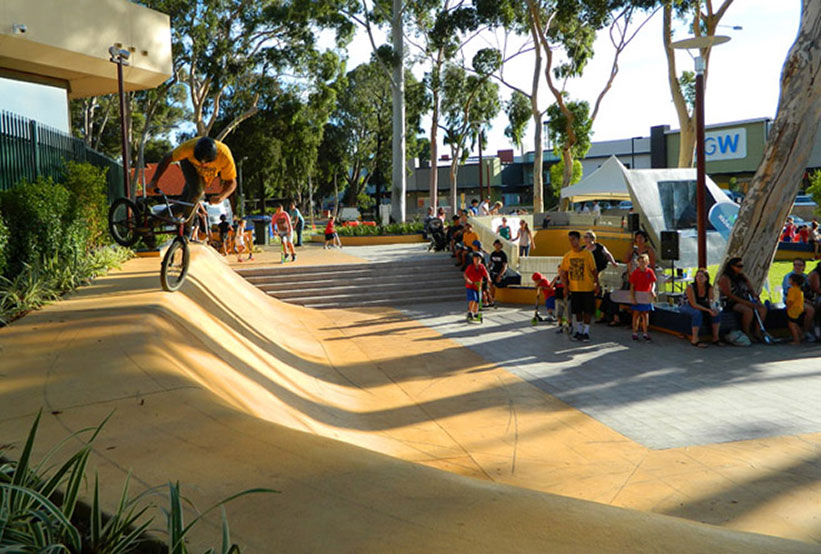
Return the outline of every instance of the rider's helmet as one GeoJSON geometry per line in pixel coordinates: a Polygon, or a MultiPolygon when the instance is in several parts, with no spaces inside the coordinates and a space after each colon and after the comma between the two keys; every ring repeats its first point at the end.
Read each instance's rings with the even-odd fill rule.
{"type": "Polygon", "coordinates": [[[216,143],[212,138],[206,137],[202,137],[196,142],[194,149],[194,158],[201,163],[206,163],[213,162],[217,156],[217,147],[216,143]]]}

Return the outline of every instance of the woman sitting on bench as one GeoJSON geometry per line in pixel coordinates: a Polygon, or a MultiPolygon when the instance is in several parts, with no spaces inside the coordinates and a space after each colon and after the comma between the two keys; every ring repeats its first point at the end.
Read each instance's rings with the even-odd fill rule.
{"type": "MultiPolygon", "coordinates": [[[[730,259],[724,267],[724,272],[717,282],[726,311],[731,310],[741,315],[741,324],[742,330],[747,336],[751,336],[751,326],[756,310],[762,323],[766,320],[767,307],[762,304],[751,283],[743,271],[744,264],[739,256],[730,259]]],[[[763,342],[762,330],[756,325],[752,330],[752,336],[759,342],[763,342]]]]}
{"type": "Polygon", "coordinates": [[[699,341],[699,332],[704,318],[711,324],[712,338],[712,344],[719,346],[723,345],[719,337],[720,317],[720,310],[713,307],[713,293],[710,281],[709,274],[705,268],[697,269],[694,280],[686,289],[687,303],[681,306],[680,311],[691,316],[691,344],[702,349],[708,345],[699,341]]]}

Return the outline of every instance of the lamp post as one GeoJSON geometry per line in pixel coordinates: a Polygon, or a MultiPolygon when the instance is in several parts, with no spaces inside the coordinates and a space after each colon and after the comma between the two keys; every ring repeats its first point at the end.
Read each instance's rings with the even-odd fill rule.
{"type": "Polygon", "coordinates": [[[130,56],[130,52],[115,45],[109,47],[110,62],[117,64],[120,117],[121,133],[122,158],[123,162],[123,175],[124,193],[126,198],[130,198],[130,162],[128,150],[126,121],[125,116],[125,100],[123,82],[123,66],[131,65],[127,61],[130,56]]]}
{"type": "MultiPolygon", "coordinates": [[[[697,170],[696,200],[697,208],[697,231],[698,267],[702,268],[707,266],[706,225],[707,216],[706,211],[706,170],[705,147],[704,98],[704,75],[706,62],[703,57],[700,55],[694,58],[696,77],[696,99],[694,111],[696,116],[696,148],[697,170]]],[[[717,36],[702,36],[685,39],[672,43],[674,49],[696,49],[703,50],[729,41],[731,37],[715,35],[717,36]]]]}
{"type": "Polygon", "coordinates": [[[240,218],[245,216],[244,200],[243,183],[243,175],[242,170],[243,166],[243,162],[248,159],[247,155],[239,160],[238,167],[238,194],[239,206],[240,218]]]}

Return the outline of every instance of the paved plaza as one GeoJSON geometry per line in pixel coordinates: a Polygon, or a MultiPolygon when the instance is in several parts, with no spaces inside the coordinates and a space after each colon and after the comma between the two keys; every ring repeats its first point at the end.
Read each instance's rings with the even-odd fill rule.
{"type": "Polygon", "coordinates": [[[610,328],[605,325],[591,325],[592,340],[588,343],[571,342],[566,335],[556,335],[556,325],[531,326],[532,306],[510,306],[486,310],[484,325],[469,325],[464,322],[465,307],[462,302],[432,305],[420,305],[403,311],[408,315],[578,409],[634,440],[650,448],[660,449],[819,432],[821,427],[821,345],[736,347],[730,346],[695,349],[685,340],[655,331],[652,343],[633,343],[628,327],[610,328]]]}

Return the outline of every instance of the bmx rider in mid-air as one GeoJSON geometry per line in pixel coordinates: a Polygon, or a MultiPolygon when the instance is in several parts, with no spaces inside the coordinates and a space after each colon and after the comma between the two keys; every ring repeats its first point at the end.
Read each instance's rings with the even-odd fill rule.
{"type": "Polygon", "coordinates": [[[223,143],[207,137],[198,137],[182,143],[164,157],[160,162],[148,186],[148,190],[159,192],[158,181],[171,163],[179,161],[185,180],[181,201],[191,204],[181,212],[186,221],[190,219],[203,195],[206,187],[213,181],[216,176],[220,177],[222,191],[210,199],[211,204],[219,204],[234,192],[237,185],[237,175],[235,163],[230,149],[223,143]]]}

